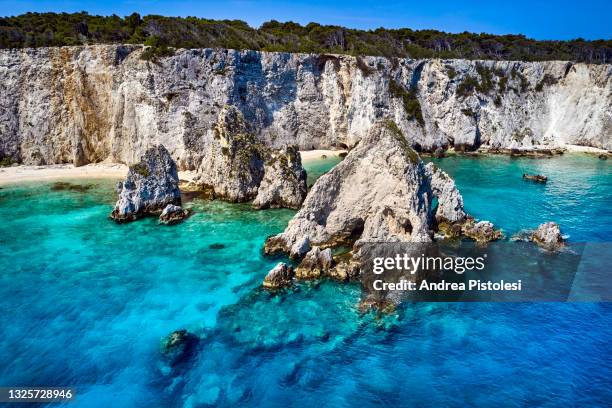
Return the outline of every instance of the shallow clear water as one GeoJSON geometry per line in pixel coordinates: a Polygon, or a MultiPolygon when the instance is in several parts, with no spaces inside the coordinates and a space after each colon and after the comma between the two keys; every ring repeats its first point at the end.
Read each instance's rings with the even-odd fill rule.
{"type": "Polygon", "coordinates": [[[307,182],[309,186],[313,184],[321,175],[327,172],[331,168],[337,164],[343,159],[337,156],[328,156],[327,158],[315,160],[308,162],[305,166],[307,169],[307,182]]]}
{"type": "MultiPolygon", "coordinates": [[[[346,406],[411,405],[458,406],[608,406],[612,398],[612,353],[609,346],[612,336],[612,306],[608,303],[477,303],[424,303],[405,305],[395,314],[383,317],[359,313],[360,286],[325,282],[299,284],[289,293],[271,294],[258,288],[264,276],[277,260],[261,256],[261,246],[266,236],[282,230],[294,212],[286,210],[253,211],[247,206],[193,200],[194,215],[180,226],[159,226],[154,218],[118,226],[106,218],[115,200],[112,181],[95,180],[91,191],[52,191],[50,182],[0,189],[0,385],[76,386],[78,400],[69,406],[287,406],[346,406]],[[178,328],[187,328],[201,339],[190,362],[171,370],[159,357],[160,338],[178,328]]],[[[469,211],[512,232],[550,219],[558,221],[571,240],[611,242],[612,175],[609,164],[588,157],[568,156],[548,160],[447,158],[438,163],[456,177],[469,211]],[[528,170],[550,176],[547,186],[526,184],[519,176],[528,170]]]]}
{"type": "Polygon", "coordinates": [[[601,160],[585,154],[570,154],[546,159],[514,158],[503,156],[494,156],[472,157],[458,156],[432,160],[449,173],[455,180],[464,198],[466,209],[477,218],[486,219],[503,228],[509,236],[523,228],[534,228],[545,221],[556,221],[560,226],[564,234],[570,235],[570,239],[575,242],[612,242],[612,163],[608,160],[601,160]],[[546,185],[521,179],[523,173],[544,175],[548,177],[546,185]]]}

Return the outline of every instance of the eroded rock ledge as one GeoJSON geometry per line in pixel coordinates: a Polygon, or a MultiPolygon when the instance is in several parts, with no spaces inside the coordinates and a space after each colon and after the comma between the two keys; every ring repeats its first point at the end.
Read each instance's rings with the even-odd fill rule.
{"type": "MultiPolygon", "coordinates": [[[[392,121],[382,121],[373,126],[368,134],[333,170],[319,178],[310,191],[301,209],[289,223],[285,231],[266,240],[264,253],[286,252],[296,259],[307,255],[297,269],[318,269],[311,274],[303,270],[299,275],[309,277],[337,269],[330,263],[324,268],[320,262],[312,262],[310,258],[318,259],[322,249],[344,246],[352,247],[354,252],[363,242],[432,242],[439,225],[446,225],[452,232],[451,236],[464,236],[483,242],[500,238],[501,234],[489,223],[478,223],[464,211],[462,198],[452,179],[444,172],[432,164],[424,165],[415,151],[410,147],[403,134],[392,121]],[[433,207],[433,197],[437,198],[437,207],[433,207]]],[[[347,276],[353,274],[354,265],[349,266],[354,259],[343,259],[338,275],[347,276]]]]}

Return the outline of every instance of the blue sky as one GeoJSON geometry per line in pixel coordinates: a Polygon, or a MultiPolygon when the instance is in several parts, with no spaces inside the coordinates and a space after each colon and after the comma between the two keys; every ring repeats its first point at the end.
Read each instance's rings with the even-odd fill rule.
{"type": "Polygon", "coordinates": [[[0,0],[0,15],[15,15],[30,11],[41,11],[69,12],[85,10],[92,14],[117,14],[123,16],[135,11],[143,14],[158,14],[172,16],[194,16],[218,19],[241,19],[256,27],[266,20],[294,21],[304,24],[313,21],[323,24],[334,24],[355,28],[368,29],[380,27],[392,28],[407,27],[417,29],[431,28],[451,32],[486,32],[495,34],[518,33],[537,39],[570,39],[580,37],[587,39],[612,39],[612,0],[572,1],[560,0],[554,1],[520,0],[502,1],[454,1],[442,0],[392,1],[276,1],[234,0],[226,1],[136,0],[126,1],[104,0],[26,1],[0,0]]]}

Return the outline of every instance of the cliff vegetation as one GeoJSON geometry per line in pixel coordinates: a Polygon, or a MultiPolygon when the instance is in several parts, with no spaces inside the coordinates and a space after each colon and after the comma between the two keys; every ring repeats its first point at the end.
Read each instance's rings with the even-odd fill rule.
{"type": "Polygon", "coordinates": [[[522,35],[493,35],[484,33],[478,34],[466,32],[454,34],[433,30],[389,29],[361,30],[310,23],[305,26],[292,22],[268,21],[257,29],[240,20],[215,20],[192,17],[167,17],[156,15],[141,16],[135,12],[127,17],[90,15],[85,12],[75,13],[28,13],[17,16],[0,18],[0,48],[18,48],[95,44],[130,43],[151,45],[144,57],[153,60],[171,53],[170,48],[219,48],[308,53],[329,53],[391,57],[480,59],[533,61],[564,60],[593,63],[609,63],[612,59],[612,40],[587,41],[582,39],[567,41],[540,41],[527,38],[522,35]]]}

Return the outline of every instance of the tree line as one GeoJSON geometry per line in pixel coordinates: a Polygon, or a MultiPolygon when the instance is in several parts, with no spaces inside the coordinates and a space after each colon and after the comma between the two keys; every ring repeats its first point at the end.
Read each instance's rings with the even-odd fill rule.
{"type": "Polygon", "coordinates": [[[32,13],[0,18],[0,48],[15,48],[125,43],[151,45],[150,56],[171,54],[170,48],[220,48],[309,53],[328,53],[408,58],[445,58],[539,61],[548,60],[565,60],[593,63],[610,63],[612,59],[612,40],[607,39],[591,41],[580,39],[565,41],[542,41],[527,38],[523,35],[503,35],[479,34],[466,32],[455,34],[434,30],[389,29],[363,30],[313,23],[303,26],[293,22],[268,21],[258,28],[250,27],[246,22],[238,20],[215,20],[193,17],[167,17],[156,15],[141,16],[137,13],[122,17],[116,15],[100,16],[81,13],[32,13]]]}

